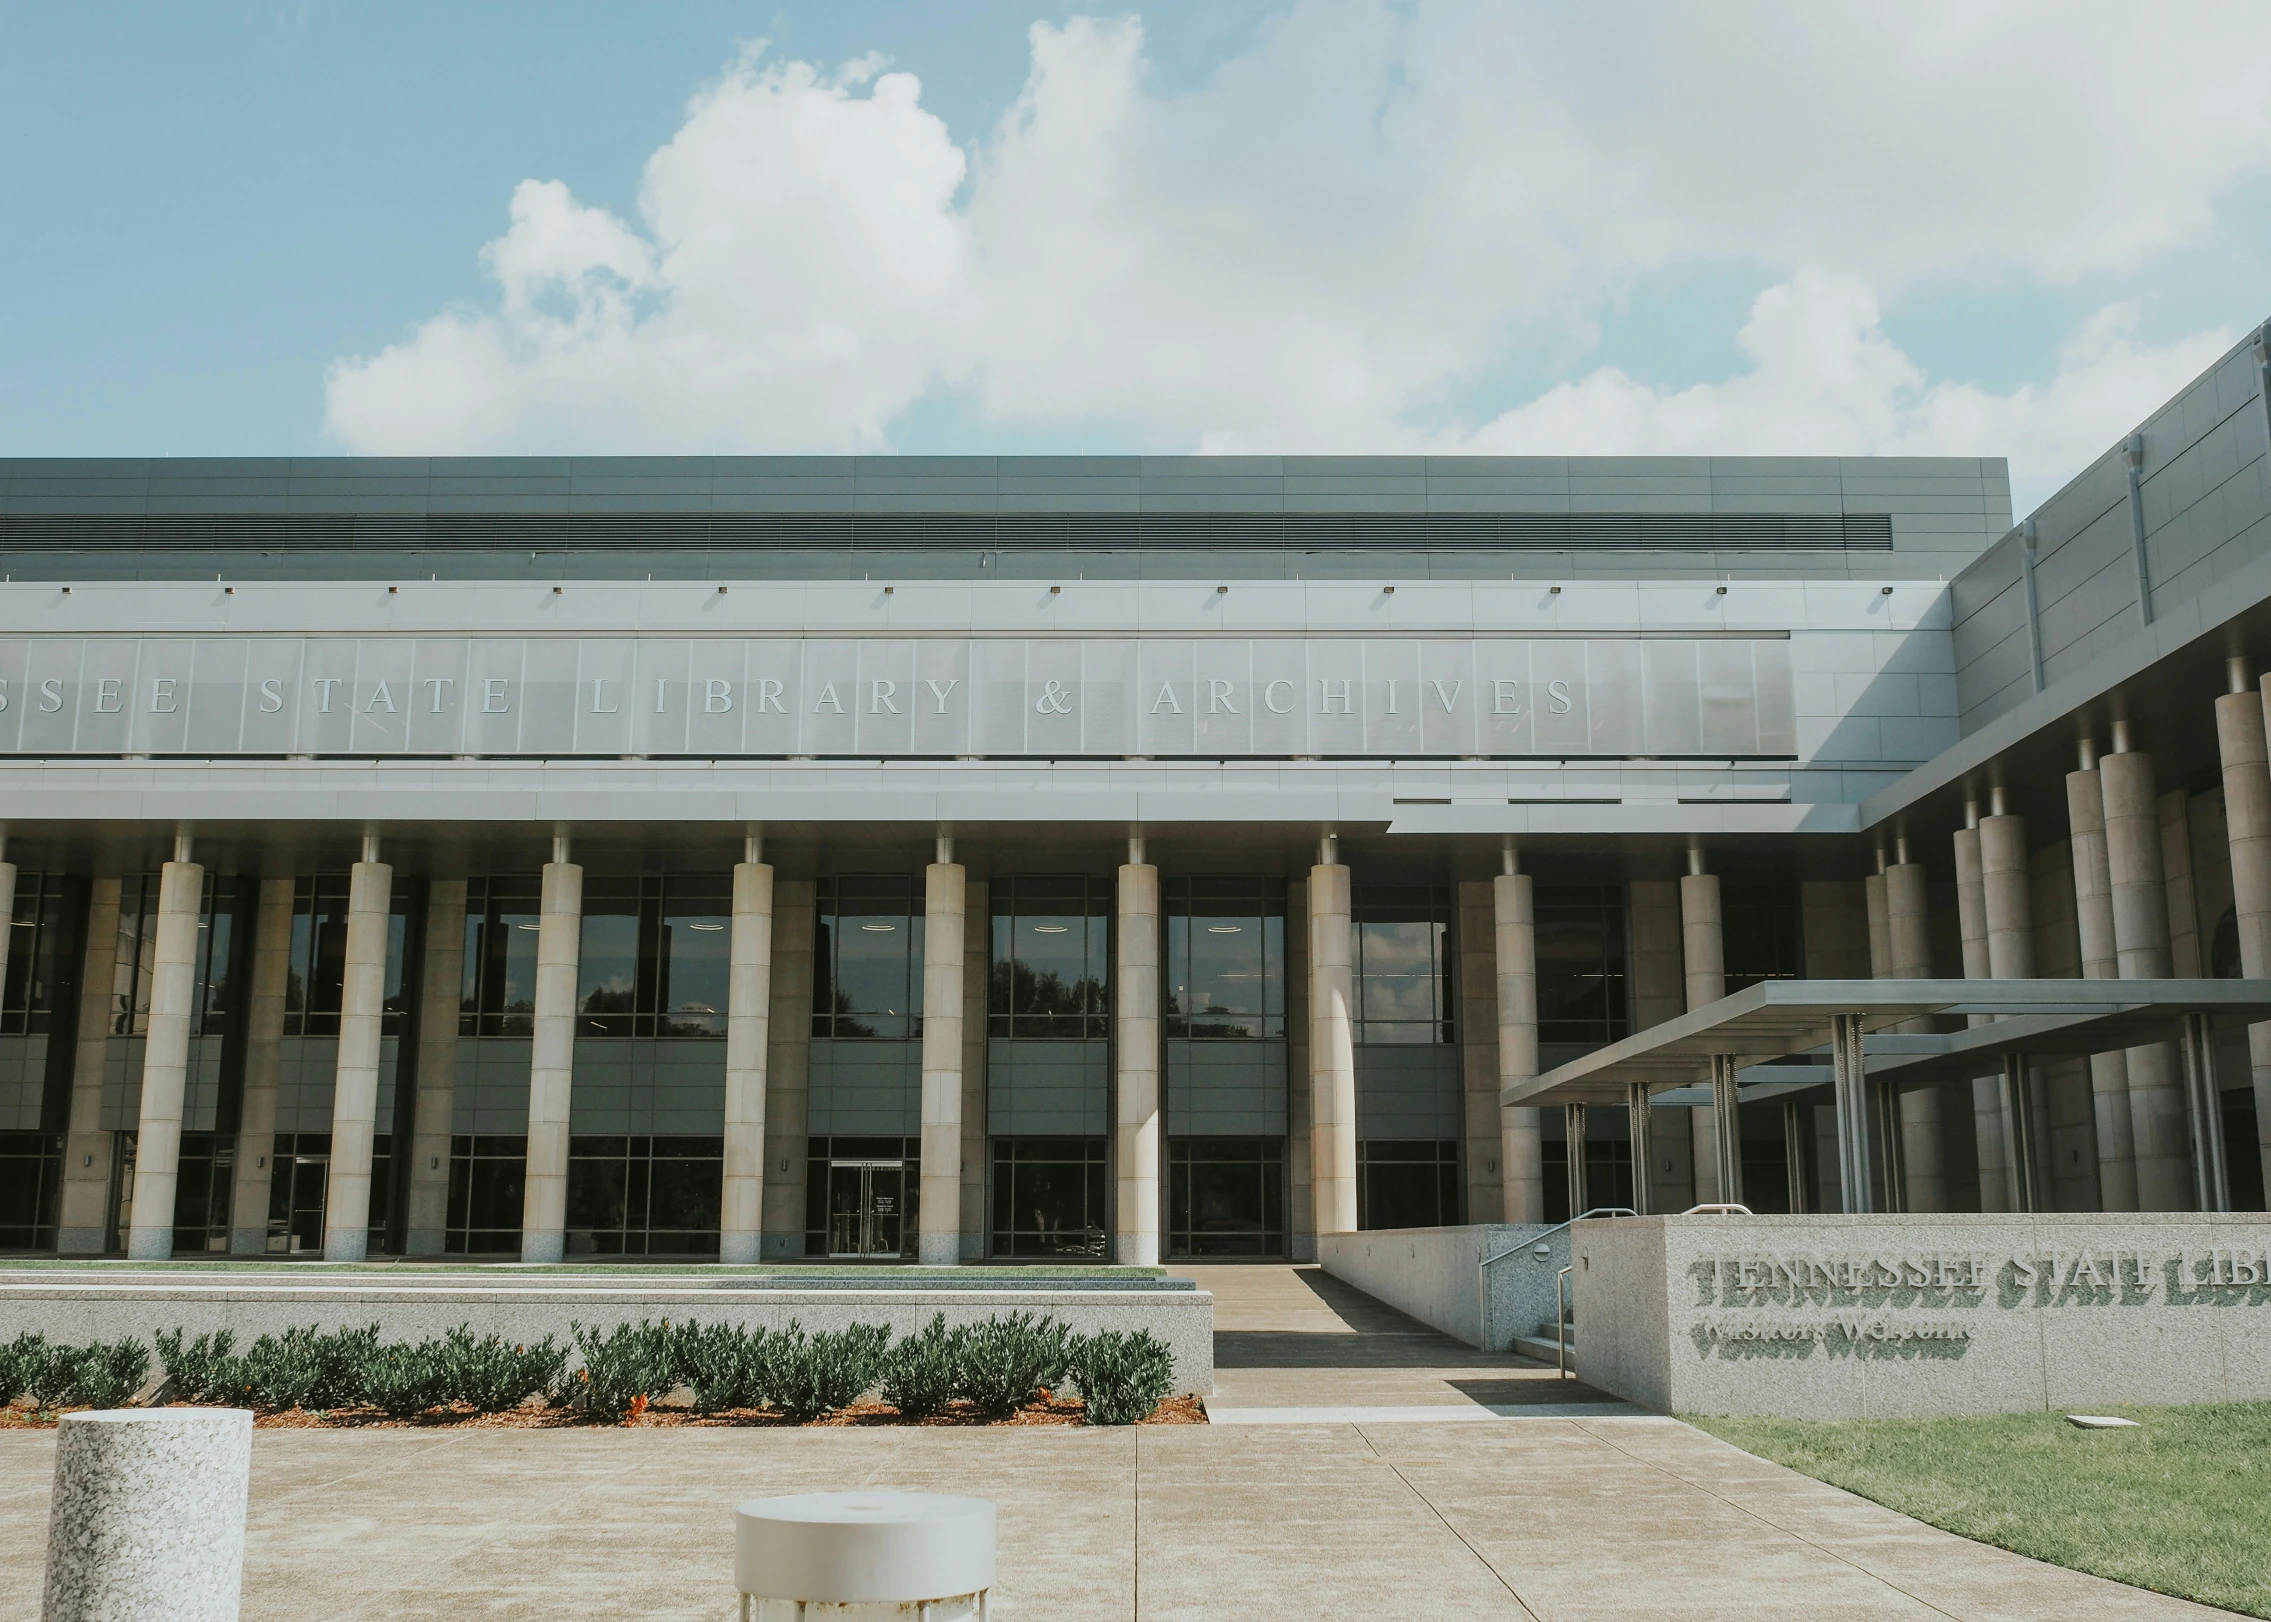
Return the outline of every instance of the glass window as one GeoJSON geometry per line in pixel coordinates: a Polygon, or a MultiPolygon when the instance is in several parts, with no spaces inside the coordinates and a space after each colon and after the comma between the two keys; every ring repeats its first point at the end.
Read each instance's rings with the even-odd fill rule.
{"type": "Polygon", "coordinates": [[[1446,1044],[1455,1041],[1449,948],[1451,900],[1447,886],[1355,886],[1353,898],[1357,1008],[1355,1041],[1365,1044],[1446,1044]]]}
{"type": "Polygon", "coordinates": [[[731,880],[722,876],[590,880],[585,887],[577,1006],[583,1035],[723,1038],[726,1026],[731,919],[731,880]]]}
{"type": "Polygon", "coordinates": [[[520,1247],[526,1160],[526,1136],[461,1135],[453,1137],[445,1250],[453,1254],[515,1253],[520,1247]]]}
{"type": "Polygon", "coordinates": [[[1733,993],[1764,980],[1803,978],[1804,972],[1802,909],[1798,888],[1786,885],[1722,885],[1722,910],[1726,991],[1733,993]]]}
{"type": "Polygon", "coordinates": [[[1282,881],[1258,878],[1185,878],[1167,881],[1163,887],[1167,952],[1166,1035],[1194,1039],[1245,1039],[1285,1037],[1285,890],[1282,881]]]}
{"type": "Polygon", "coordinates": [[[897,1257],[914,1249],[919,1223],[920,1137],[812,1137],[807,1140],[807,1195],[805,1247],[807,1255],[897,1257]]]}
{"type": "Polygon", "coordinates": [[[534,875],[476,879],[469,882],[462,984],[460,1034],[470,1036],[529,1036],[532,1029],[542,879],[534,875]]]}
{"type": "Polygon", "coordinates": [[[53,1250],[57,1243],[57,1218],[61,1183],[63,1136],[59,1133],[0,1131],[0,1250],[53,1250]]]}
{"type": "Polygon", "coordinates": [[[1102,1138],[1001,1138],[993,1142],[992,1224],[991,1253],[998,1257],[1105,1258],[1106,1139],[1102,1138]]]}
{"type": "Polygon", "coordinates": [[[1101,879],[1016,877],[994,881],[990,895],[992,945],[988,1028],[994,1037],[1104,1038],[1108,1033],[1110,881],[1101,879]]]}
{"type": "Polygon", "coordinates": [[[1624,904],[1621,887],[1536,887],[1534,897],[1539,1041],[1603,1045],[1628,1035],[1624,904]]]}
{"type": "MultiPolygon", "coordinates": [[[[284,1035],[337,1036],[343,995],[348,913],[351,879],[347,874],[302,875],[295,880],[294,907],[286,991],[284,1035]]],[[[406,946],[411,887],[407,879],[396,880],[391,890],[387,959],[383,985],[382,1032],[400,1035],[407,1021],[406,946]]]]}
{"type": "Polygon", "coordinates": [[[1459,1223],[1459,1144],[1454,1140],[1400,1141],[1366,1141],[1358,1142],[1358,1227],[1364,1229],[1452,1226],[1459,1223]]]}
{"type": "MultiPolygon", "coordinates": [[[[64,938],[73,931],[66,927],[64,881],[57,875],[20,871],[17,882],[4,986],[0,986],[0,1034],[38,1034],[52,1031],[59,955],[71,949],[64,938]]],[[[84,906],[83,888],[76,893],[77,905],[84,906]]]]}
{"type": "Polygon", "coordinates": [[[1169,1253],[1185,1257],[1285,1255],[1284,1139],[1270,1138],[1179,1138],[1170,1140],[1169,1253]]]}
{"type": "Polygon", "coordinates": [[[814,1037],[908,1039],[920,1036],[923,934],[920,892],[914,880],[903,876],[822,878],[816,892],[817,926],[814,987],[814,1037]]]}
{"type": "Polygon", "coordinates": [[[570,1252],[609,1255],[714,1255],[718,1252],[722,1186],[722,1136],[675,1137],[641,1136],[580,1136],[571,1138],[566,1223],[570,1252]]]}
{"type": "MultiPolygon", "coordinates": [[[[146,1035],[154,968],[162,875],[151,873],[122,878],[116,955],[114,960],[111,1035],[146,1035]]],[[[195,958],[192,1035],[222,1034],[233,1005],[233,949],[237,923],[233,911],[239,900],[238,887],[209,872],[204,881],[195,958]]]]}

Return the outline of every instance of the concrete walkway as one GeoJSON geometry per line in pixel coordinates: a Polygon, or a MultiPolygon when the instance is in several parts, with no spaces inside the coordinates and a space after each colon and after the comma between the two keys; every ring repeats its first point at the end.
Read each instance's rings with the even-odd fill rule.
{"type": "MultiPolygon", "coordinates": [[[[750,1496],[867,1486],[978,1493],[1000,1505],[1001,1579],[992,1613],[1003,1622],[1227,1618],[1264,1622],[1413,1615],[1446,1619],[1819,1622],[2169,1619],[2223,1615],[1971,1544],[1757,1459],[1665,1417],[1566,1416],[1550,1371],[1468,1352],[1307,1271],[1206,1269],[1223,1305],[1222,1406],[1291,1422],[1135,1429],[407,1430],[256,1432],[245,1616],[248,1622],[436,1618],[717,1619],[731,1617],[730,1506],[750,1496]],[[1311,1419],[1299,1409],[1434,1411],[1440,1418],[1311,1419]]],[[[0,1622],[37,1618],[53,1432],[0,1431],[0,1622]]]]}

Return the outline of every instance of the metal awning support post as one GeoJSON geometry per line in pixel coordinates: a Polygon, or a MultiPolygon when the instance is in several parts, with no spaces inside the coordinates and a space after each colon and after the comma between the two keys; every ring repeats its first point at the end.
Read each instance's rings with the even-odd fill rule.
{"type": "Polygon", "coordinates": [[[1650,1186],[1652,1167],[1652,1111],[1649,1101],[1649,1088],[1645,1081],[1628,1082],[1627,1095],[1630,1147],[1633,1176],[1632,1206],[1638,1214],[1651,1214],[1650,1186]]]}
{"type": "Polygon", "coordinates": [[[1581,1103],[1565,1104],[1565,1156],[1569,1210],[1574,1214],[1588,1210],[1585,1161],[1586,1141],[1586,1106],[1581,1103]]]}
{"type": "Polygon", "coordinates": [[[2042,1165],[2040,1133],[2041,1124],[2024,1055],[2011,1051],[2002,1056],[2001,1093],[2004,1117],[2011,1130],[2011,1155],[2010,1195],[2015,1212],[2032,1213],[2039,1208],[2040,1169],[2042,1165]]]}
{"type": "Polygon", "coordinates": [[[2197,1012],[2184,1015],[2182,1045],[2195,1186],[2200,1210],[2223,1213],[2232,1209],[2211,1014],[2197,1012]]]}
{"type": "Polygon", "coordinates": [[[1807,1170],[1812,1126],[1811,1109],[1795,1099],[1785,1099],[1782,1107],[1788,1208],[1793,1213],[1806,1213],[1811,1202],[1807,1170]]]}
{"type": "Polygon", "coordinates": [[[1722,1202],[1737,1204],[1743,1203],[1741,1168],[1741,1136],[1736,1056],[1713,1055],[1711,1062],[1711,1079],[1719,1184],[1722,1202]]]}
{"type": "Polygon", "coordinates": [[[1831,1015],[1834,1103],[1837,1120],[1841,1201],[1845,1214],[1868,1214],[1872,1210],[1871,1185],[1870,1121],[1866,1098],[1866,1075],[1862,1039],[1864,1016],[1856,1012],[1831,1015]]]}

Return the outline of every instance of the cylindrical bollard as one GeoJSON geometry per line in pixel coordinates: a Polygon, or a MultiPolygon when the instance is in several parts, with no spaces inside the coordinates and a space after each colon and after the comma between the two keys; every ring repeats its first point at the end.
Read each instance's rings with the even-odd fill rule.
{"type": "Polygon", "coordinates": [[[180,1408],[81,1412],[63,1415],[58,1430],[42,1616],[44,1622],[93,1622],[97,1619],[164,1617],[180,1622],[235,1622],[240,1610],[253,1415],[245,1410],[180,1408]]]}
{"type": "Polygon", "coordinates": [[[736,1580],[743,1622],[796,1622],[816,1614],[845,1619],[920,1616],[924,1622],[955,1622],[983,1618],[995,1573],[996,1511],[992,1501],[968,1497],[894,1492],[847,1492],[786,1496],[745,1502],[736,1509],[736,1580]]]}

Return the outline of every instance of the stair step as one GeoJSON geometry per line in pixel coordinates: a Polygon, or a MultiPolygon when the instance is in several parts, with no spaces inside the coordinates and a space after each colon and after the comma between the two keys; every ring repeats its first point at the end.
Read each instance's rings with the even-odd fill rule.
{"type": "Polygon", "coordinates": [[[1511,1348],[1517,1353],[1553,1365],[1565,1355],[1573,1359],[1575,1344],[1573,1336],[1568,1340],[1568,1354],[1563,1354],[1553,1339],[1542,1333],[1534,1335],[1516,1337],[1511,1348]]]}

